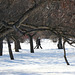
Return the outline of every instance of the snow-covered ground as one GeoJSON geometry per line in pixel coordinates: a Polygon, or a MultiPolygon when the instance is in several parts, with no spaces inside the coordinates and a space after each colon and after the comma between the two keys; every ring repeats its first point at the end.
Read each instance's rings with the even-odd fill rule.
{"type": "MultiPolygon", "coordinates": [[[[8,52],[8,48],[7,44],[4,44],[3,47],[4,47],[3,50],[3,56],[0,56],[0,75],[75,75],[75,48],[72,47],[67,44],[66,43],[66,47],[67,57],[70,64],[71,65],[67,66],[63,57],[63,49],[59,49],[58,51],[57,47],[57,43],[53,43],[52,41],[47,39],[45,39],[41,40],[41,41],[43,49],[35,49],[35,53],[30,53],[30,47],[29,43],[25,42],[26,43],[21,43],[22,50],[21,48],[20,52],[15,52],[14,47],[14,43],[11,44],[12,46],[13,53],[15,60],[10,60],[9,54],[8,52]]],[[[34,45],[35,47],[35,43],[34,41],[34,45]]]]}

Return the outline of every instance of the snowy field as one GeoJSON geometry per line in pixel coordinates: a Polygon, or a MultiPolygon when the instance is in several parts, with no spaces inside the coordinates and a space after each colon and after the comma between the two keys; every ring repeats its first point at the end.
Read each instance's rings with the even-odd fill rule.
{"type": "MultiPolygon", "coordinates": [[[[15,60],[10,60],[9,54],[8,52],[8,48],[7,44],[4,44],[3,47],[3,56],[0,56],[0,75],[75,75],[75,48],[71,47],[70,45],[66,44],[66,47],[67,57],[70,64],[71,65],[67,66],[63,57],[63,49],[58,50],[57,47],[57,43],[54,43],[50,40],[45,39],[41,40],[41,41],[43,49],[35,49],[35,53],[30,53],[30,47],[29,43],[25,42],[26,43],[21,43],[22,50],[21,48],[20,52],[15,52],[14,47],[14,43],[11,44],[12,46],[13,53],[15,60]]],[[[34,43],[34,48],[35,46],[35,41],[34,43]]]]}

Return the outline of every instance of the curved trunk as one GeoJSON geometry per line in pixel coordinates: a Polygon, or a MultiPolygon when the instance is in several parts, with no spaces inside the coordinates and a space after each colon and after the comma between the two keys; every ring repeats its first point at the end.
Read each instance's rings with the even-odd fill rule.
{"type": "Polygon", "coordinates": [[[64,54],[64,58],[66,62],[67,65],[70,65],[68,61],[66,56],[65,45],[66,41],[64,41],[63,44],[64,54]]]}

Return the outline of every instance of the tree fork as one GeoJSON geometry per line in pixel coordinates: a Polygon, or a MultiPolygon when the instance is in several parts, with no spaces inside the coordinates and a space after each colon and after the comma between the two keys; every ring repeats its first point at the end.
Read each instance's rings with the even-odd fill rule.
{"type": "Polygon", "coordinates": [[[16,35],[12,35],[11,38],[14,40],[15,44],[15,52],[19,52],[19,48],[20,50],[21,48],[20,42],[17,36],[16,35]]]}

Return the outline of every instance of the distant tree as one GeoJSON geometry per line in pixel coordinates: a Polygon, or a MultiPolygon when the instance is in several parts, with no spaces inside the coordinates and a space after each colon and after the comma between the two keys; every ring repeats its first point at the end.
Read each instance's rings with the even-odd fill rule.
{"type": "Polygon", "coordinates": [[[58,49],[63,49],[62,42],[62,37],[59,37],[58,40],[58,44],[57,47],[58,45],[58,49]]]}

